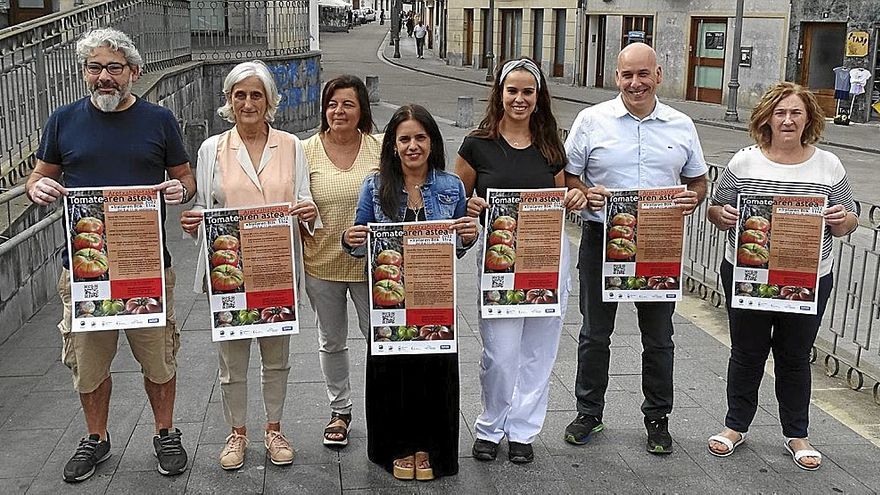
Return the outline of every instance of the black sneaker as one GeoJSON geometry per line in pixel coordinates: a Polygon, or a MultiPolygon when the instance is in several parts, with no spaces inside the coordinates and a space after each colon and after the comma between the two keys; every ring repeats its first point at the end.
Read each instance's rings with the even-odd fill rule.
{"type": "Polygon", "coordinates": [[[109,433],[107,433],[107,439],[100,442],[98,434],[91,434],[86,438],[82,438],[74,454],[66,464],[63,471],[63,478],[65,482],[73,483],[84,481],[93,475],[95,471],[96,465],[104,461],[110,457],[110,440],[109,433]]]}
{"type": "Polygon", "coordinates": [[[667,454],[672,453],[673,449],[672,438],[668,431],[668,417],[653,419],[646,418],[644,420],[647,432],[647,441],[646,446],[647,452],[655,454],[667,454]]]}
{"type": "Polygon", "coordinates": [[[161,429],[159,435],[153,436],[153,443],[156,456],[158,460],[158,472],[164,475],[178,475],[185,471],[187,463],[187,455],[181,443],[181,432],[176,428],[171,432],[167,429],[161,429]]]}
{"type": "Polygon", "coordinates": [[[483,461],[492,461],[496,459],[497,454],[498,444],[487,440],[477,439],[474,443],[472,450],[472,455],[475,459],[483,461]]]}
{"type": "Polygon", "coordinates": [[[508,444],[508,456],[510,461],[514,463],[521,464],[530,463],[534,461],[534,452],[531,444],[520,443],[509,441],[508,444]]]}
{"type": "Polygon", "coordinates": [[[604,428],[601,418],[585,414],[578,414],[576,418],[566,427],[564,435],[564,440],[568,443],[575,445],[582,445],[586,444],[592,435],[603,430],[604,428]]]}

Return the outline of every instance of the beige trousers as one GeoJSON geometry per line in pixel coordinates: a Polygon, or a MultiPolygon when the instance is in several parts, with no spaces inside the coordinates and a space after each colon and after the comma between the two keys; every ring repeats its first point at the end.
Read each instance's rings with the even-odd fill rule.
{"type": "MultiPolygon", "coordinates": [[[[221,389],[221,396],[225,419],[230,427],[245,427],[247,420],[247,376],[251,345],[254,339],[243,339],[222,342],[218,343],[219,353],[219,374],[221,389]]],[[[287,389],[287,380],[290,368],[289,359],[289,347],[290,335],[284,336],[262,337],[256,340],[261,356],[261,382],[263,399],[267,422],[273,423],[281,421],[287,389]]]]}

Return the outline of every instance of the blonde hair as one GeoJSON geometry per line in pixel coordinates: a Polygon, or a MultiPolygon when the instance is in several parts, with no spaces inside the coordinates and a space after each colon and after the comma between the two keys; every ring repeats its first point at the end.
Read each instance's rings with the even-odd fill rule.
{"type": "Polygon", "coordinates": [[[227,99],[225,104],[219,108],[217,112],[222,118],[231,123],[235,123],[235,117],[232,106],[230,102],[232,90],[236,85],[249,77],[256,77],[263,83],[267,105],[267,110],[265,118],[266,122],[273,122],[281,98],[278,92],[276,84],[272,75],[265,63],[259,60],[240,63],[233,68],[225,78],[223,86],[223,92],[227,99]]]}
{"type": "Polygon", "coordinates": [[[749,133],[762,150],[770,146],[772,139],[772,131],[769,121],[777,105],[784,99],[792,95],[797,95],[803,101],[807,115],[807,123],[801,136],[801,145],[815,144],[820,139],[825,126],[825,116],[814,94],[808,90],[797,84],[789,82],[780,82],[769,89],[762,97],[760,101],[753,109],[749,124],[749,133]]]}

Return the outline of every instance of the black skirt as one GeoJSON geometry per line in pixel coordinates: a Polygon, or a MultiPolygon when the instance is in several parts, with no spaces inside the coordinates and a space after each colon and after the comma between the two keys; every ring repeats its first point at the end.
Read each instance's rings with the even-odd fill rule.
{"type": "Polygon", "coordinates": [[[365,398],[368,459],[393,473],[393,461],[420,451],[428,452],[435,477],[458,474],[459,388],[458,354],[383,356],[373,357],[370,353],[368,344],[365,391],[365,398]]]}

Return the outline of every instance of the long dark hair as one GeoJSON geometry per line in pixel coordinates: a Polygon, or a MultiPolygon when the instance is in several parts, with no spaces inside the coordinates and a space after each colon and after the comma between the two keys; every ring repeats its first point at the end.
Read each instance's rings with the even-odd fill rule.
{"type": "MultiPolygon", "coordinates": [[[[529,126],[534,145],[545,158],[555,173],[563,169],[567,162],[564,146],[559,136],[557,121],[551,110],[551,100],[544,74],[540,71],[540,78],[535,111],[530,117],[529,126]]],[[[486,109],[486,113],[478,128],[471,132],[472,136],[494,140],[500,138],[499,125],[504,113],[502,98],[504,90],[500,75],[504,64],[499,64],[496,70],[495,79],[491,88],[486,109]]],[[[531,58],[523,57],[533,62],[531,58]]],[[[540,69],[540,64],[535,65],[540,69]]]]}
{"type": "Polygon", "coordinates": [[[323,88],[321,100],[321,121],[320,132],[324,133],[329,130],[329,123],[326,117],[326,112],[328,108],[330,100],[337,90],[351,88],[355,90],[360,108],[360,118],[357,127],[360,132],[369,134],[373,132],[374,126],[368,94],[365,84],[359,77],[352,75],[342,75],[327,82],[323,88]]]}
{"type": "Polygon", "coordinates": [[[429,172],[433,170],[445,170],[446,162],[443,139],[437,123],[430,113],[422,105],[410,104],[400,107],[393,115],[385,128],[381,151],[379,171],[380,184],[379,189],[380,206],[385,215],[398,221],[403,221],[398,217],[401,200],[401,191],[404,186],[404,179],[401,161],[396,151],[396,132],[400,124],[408,120],[415,120],[424,127],[431,141],[428,163],[429,172]]]}

